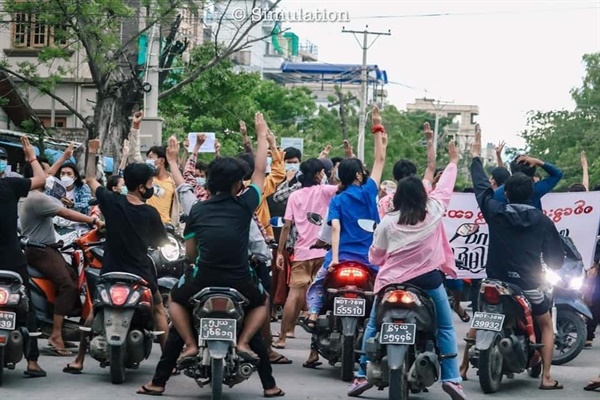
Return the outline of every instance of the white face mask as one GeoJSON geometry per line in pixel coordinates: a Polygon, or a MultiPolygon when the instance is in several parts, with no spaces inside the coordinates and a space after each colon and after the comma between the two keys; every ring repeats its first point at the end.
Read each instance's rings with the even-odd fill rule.
{"type": "Polygon", "coordinates": [[[67,188],[73,185],[74,184],[74,180],[72,177],[66,176],[62,176],[61,179],[61,181],[66,188],[67,188]]]}
{"type": "Polygon", "coordinates": [[[299,171],[300,164],[292,163],[294,164],[287,164],[286,162],[285,167],[286,171],[299,171]]]}
{"type": "Polygon", "coordinates": [[[146,162],[146,164],[151,165],[149,166],[155,167],[155,160],[151,159],[147,159],[146,162]]]}

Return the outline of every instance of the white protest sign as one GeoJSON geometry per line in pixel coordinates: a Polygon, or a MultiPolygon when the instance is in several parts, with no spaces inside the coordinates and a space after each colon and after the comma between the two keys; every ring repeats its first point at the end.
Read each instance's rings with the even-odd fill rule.
{"type": "Polygon", "coordinates": [[[206,140],[202,145],[199,150],[200,153],[215,153],[215,146],[216,134],[213,132],[189,132],[188,137],[189,145],[188,150],[191,154],[196,144],[196,140],[198,135],[202,134],[206,135],[206,140]]]}
{"type": "Polygon", "coordinates": [[[286,137],[282,137],[281,140],[281,149],[285,149],[289,147],[293,147],[299,150],[303,155],[304,153],[303,145],[304,143],[304,139],[302,138],[286,137]]]}
{"type": "MultiPolygon", "coordinates": [[[[488,227],[478,207],[475,196],[470,193],[455,193],[452,197],[450,204],[444,218],[444,226],[455,256],[455,260],[460,261],[464,264],[464,269],[458,269],[458,279],[479,279],[485,277],[485,265],[487,260],[489,239],[488,227]],[[454,237],[458,229],[463,223],[476,223],[480,225],[480,229],[476,234],[465,237],[454,237]]],[[[597,235],[600,222],[600,192],[575,192],[571,193],[554,193],[548,194],[542,198],[542,203],[545,214],[555,223],[560,234],[571,238],[582,256],[585,267],[589,267],[593,260],[597,235]]]]}

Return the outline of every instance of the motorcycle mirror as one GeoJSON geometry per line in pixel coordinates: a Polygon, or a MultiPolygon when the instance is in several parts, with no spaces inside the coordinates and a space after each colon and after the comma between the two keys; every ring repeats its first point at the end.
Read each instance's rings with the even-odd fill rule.
{"type": "Polygon", "coordinates": [[[467,223],[460,225],[455,234],[462,237],[466,237],[474,234],[478,232],[479,230],[479,225],[474,223],[467,223]]]}
{"type": "Polygon", "coordinates": [[[307,213],[307,218],[309,222],[315,225],[320,226],[323,224],[323,220],[322,216],[316,213],[307,213]]]}
{"type": "Polygon", "coordinates": [[[274,228],[283,228],[284,224],[283,218],[281,217],[274,217],[269,220],[269,222],[270,226],[274,228]]]}
{"type": "Polygon", "coordinates": [[[372,233],[376,230],[377,226],[377,222],[374,221],[374,220],[362,219],[357,220],[359,227],[365,231],[372,233]]]}

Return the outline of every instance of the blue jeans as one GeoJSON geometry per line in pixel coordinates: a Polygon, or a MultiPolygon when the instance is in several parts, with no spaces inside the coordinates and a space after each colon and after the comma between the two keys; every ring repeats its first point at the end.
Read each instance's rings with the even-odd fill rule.
{"type": "MultiPolygon", "coordinates": [[[[452,319],[452,313],[445,289],[442,283],[438,288],[431,290],[426,290],[426,292],[432,299],[435,304],[438,325],[437,338],[437,344],[442,354],[458,354],[457,341],[452,319]]],[[[459,364],[457,357],[449,359],[441,360],[441,382],[453,382],[457,383],[462,381],[459,371],[459,364]]],[[[377,302],[374,301],[369,320],[365,329],[362,347],[365,352],[367,340],[374,337],[377,329],[376,325],[376,306],[377,302]]],[[[366,378],[365,366],[368,360],[366,354],[360,357],[360,365],[359,369],[355,375],[358,378],[366,378]]]]}

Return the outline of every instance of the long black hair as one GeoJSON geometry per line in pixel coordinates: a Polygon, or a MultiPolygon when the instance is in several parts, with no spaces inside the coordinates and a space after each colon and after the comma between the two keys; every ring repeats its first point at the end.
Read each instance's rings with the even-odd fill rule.
{"type": "Polygon", "coordinates": [[[397,189],[393,199],[394,211],[399,211],[400,214],[398,223],[401,225],[415,225],[425,220],[427,212],[427,203],[428,197],[421,179],[413,176],[409,176],[402,179],[398,182],[397,189]]]}
{"type": "Polygon", "coordinates": [[[341,161],[338,167],[338,173],[339,179],[344,188],[351,186],[357,178],[357,174],[362,174],[362,180],[361,184],[365,184],[367,182],[368,176],[363,164],[358,158],[351,158],[349,159],[345,159],[341,161]]]}
{"type": "Polygon", "coordinates": [[[302,186],[303,187],[309,187],[318,185],[322,182],[316,177],[320,172],[324,170],[324,165],[318,158],[312,158],[305,161],[300,164],[300,170],[302,174],[298,179],[302,186]]]}

